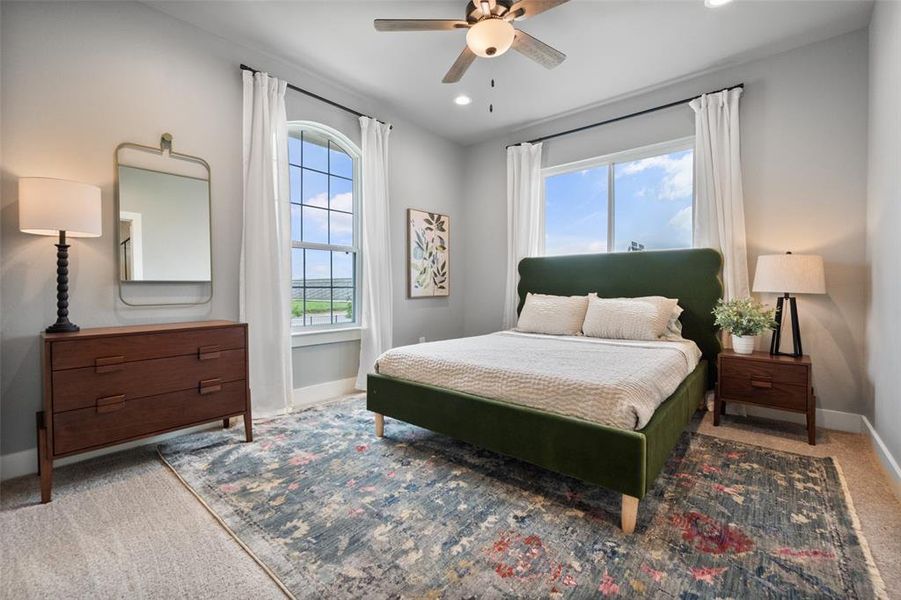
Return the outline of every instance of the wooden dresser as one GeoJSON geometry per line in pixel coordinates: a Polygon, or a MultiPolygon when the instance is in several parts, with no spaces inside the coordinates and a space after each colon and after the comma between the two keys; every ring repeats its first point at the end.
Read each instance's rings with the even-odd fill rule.
{"type": "Polygon", "coordinates": [[[751,354],[738,354],[731,350],[723,350],[718,357],[718,379],[715,390],[714,425],[719,426],[720,416],[727,402],[750,404],[776,409],[806,414],[808,444],[815,445],[816,435],[816,399],[812,385],[812,364],[809,356],[796,357],[758,352],[751,354]]]}
{"type": "Polygon", "coordinates": [[[247,442],[252,441],[250,394],[248,380],[247,325],[228,321],[204,321],[200,322],[85,329],[75,333],[43,334],[43,384],[44,410],[38,414],[38,448],[42,503],[50,502],[53,461],[59,458],[221,419],[227,428],[231,417],[243,415],[247,442]]]}

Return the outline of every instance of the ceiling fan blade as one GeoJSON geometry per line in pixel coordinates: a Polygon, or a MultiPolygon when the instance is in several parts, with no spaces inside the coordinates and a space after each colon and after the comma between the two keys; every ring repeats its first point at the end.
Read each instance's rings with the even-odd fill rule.
{"type": "Polygon", "coordinates": [[[443,79],[441,83],[454,83],[459,81],[469,67],[474,62],[476,55],[466,46],[449,70],[443,79]]]}
{"type": "Polygon", "coordinates": [[[516,29],[515,36],[512,46],[513,49],[549,69],[556,67],[566,59],[566,55],[523,31],[516,29]]]}
{"type": "Polygon", "coordinates": [[[374,28],[379,31],[423,31],[446,30],[465,29],[470,27],[469,23],[461,20],[441,19],[374,19],[374,28]]]}
{"type": "Polygon", "coordinates": [[[521,0],[512,5],[504,18],[511,19],[525,19],[536,15],[566,3],[569,0],[521,0]]]}

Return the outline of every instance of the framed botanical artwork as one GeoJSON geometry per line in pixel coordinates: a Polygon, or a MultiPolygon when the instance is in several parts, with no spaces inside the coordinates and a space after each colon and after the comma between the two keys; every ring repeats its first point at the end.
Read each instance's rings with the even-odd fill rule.
{"type": "Polygon", "coordinates": [[[415,209],[408,209],[407,214],[408,227],[407,244],[408,263],[407,274],[408,298],[447,297],[449,294],[449,216],[415,209]]]}

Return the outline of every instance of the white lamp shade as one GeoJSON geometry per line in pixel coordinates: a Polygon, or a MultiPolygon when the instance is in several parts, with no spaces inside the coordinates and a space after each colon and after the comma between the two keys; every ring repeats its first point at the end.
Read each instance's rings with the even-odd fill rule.
{"type": "Polygon", "coordinates": [[[19,178],[19,228],[22,232],[41,235],[57,235],[61,230],[71,237],[98,237],[102,235],[101,192],[100,187],[82,183],[50,178],[28,178],[19,178]]]}
{"type": "Polygon", "coordinates": [[[823,260],[821,256],[791,254],[765,255],[759,257],[757,262],[753,287],[754,292],[822,294],[826,293],[823,260]]]}
{"type": "Polygon", "coordinates": [[[479,57],[491,57],[503,55],[511,46],[515,37],[514,27],[508,22],[498,18],[489,18],[474,24],[467,32],[466,38],[467,46],[479,57]]]}

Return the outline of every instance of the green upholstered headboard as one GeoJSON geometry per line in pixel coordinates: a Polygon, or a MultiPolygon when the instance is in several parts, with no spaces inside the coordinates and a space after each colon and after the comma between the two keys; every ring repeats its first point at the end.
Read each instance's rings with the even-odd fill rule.
{"type": "Polygon", "coordinates": [[[716,355],[721,349],[719,335],[711,312],[724,291],[719,277],[722,263],[721,255],[714,249],[690,249],[686,250],[652,251],[529,258],[523,259],[519,264],[520,281],[518,286],[520,311],[528,292],[558,295],[581,295],[595,292],[602,297],[635,297],[653,295],[677,298],[684,311],[681,317],[684,337],[696,342],[709,364],[710,386],[715,382],[716,355]]]}

